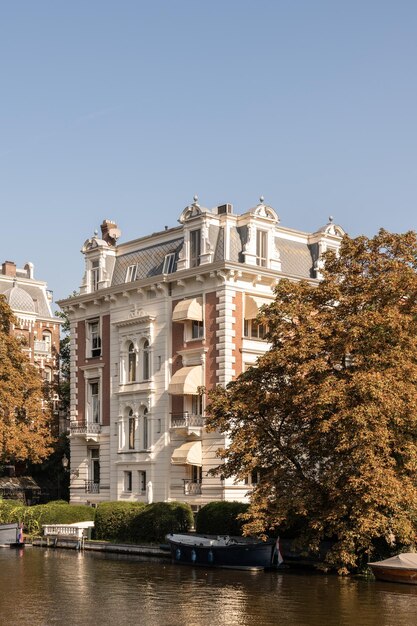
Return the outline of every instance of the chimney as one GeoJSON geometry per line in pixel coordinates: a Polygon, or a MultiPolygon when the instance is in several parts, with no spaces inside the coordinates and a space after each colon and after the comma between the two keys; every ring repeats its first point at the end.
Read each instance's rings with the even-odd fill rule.
{"type": "Polygon", "coordinates": [[[232,214],[233,212],[233,205],[231,204],[225,204],[217,207],[217,213],[218,215],[227,214],[232,214]]]}
{"type": "Polygon", "coordinates": [[[2,265],[2,274],[6,276],[15,277],[16,277],[16,265],[14,262],[10,261],[5,261],[2,265]]]}
{"type": "Polygon", "coordinates": [[[111,220],[105,219],[101,225],[102,239],[110,246],[115,246],[116,242],[120,235],[120,232],[118,228],[116,223],[111,220]]]}

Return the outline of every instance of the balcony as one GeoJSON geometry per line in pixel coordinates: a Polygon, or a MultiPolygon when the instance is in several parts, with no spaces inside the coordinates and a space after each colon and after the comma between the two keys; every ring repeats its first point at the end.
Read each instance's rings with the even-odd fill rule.
{"type": "Polygon", "coordinates": [[[51,352],[51,346],[50,342],[45,341],[41,340],[35,340],[34,343],[34,352],[37,353],[46,354],[50,354],[51,352]]]}
{"type": "Polygon", "coordinates": [[[100,492],[100,483],[93,480],[85,480],[85,493],[92,494],[99,494],[100,492]]]}
{"type": "Polygon", "coordinates": [[[184,431],[188,434],[194,434],[201,435],[201,430],[204,425],[204,417],[200,415],[193,415],[187,411],[182,413],[171,413],[171,423],[170,428],[172,429],[184,431]]]}
{"type": "Polygon", "coordinates": [[[79,436],[84,437],[88,440],[98,441],[99,435],[101,431],[101,423],[86,422],[81,424],[77,422],[71,422],[70,427],[70,436],[79,436]]]}
{"type": "Polygon", "coordinates": [[[202,491],[201,490],[201,481],[196,481],[198,482],[193,481],[190,479],[183,479],[184,485],[184,489],[183,491],[184,495],[188,496],[201,495],[202,491]]]}

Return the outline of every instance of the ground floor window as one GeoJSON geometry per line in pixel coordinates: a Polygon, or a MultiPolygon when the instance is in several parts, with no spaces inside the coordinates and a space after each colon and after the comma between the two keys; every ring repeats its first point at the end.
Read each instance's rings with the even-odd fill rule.
{"type": "Polygon", "coordinates": [[[127,492],[132,492],[132,471],[125,471],[124,474],[124,491],[127,492]]]}

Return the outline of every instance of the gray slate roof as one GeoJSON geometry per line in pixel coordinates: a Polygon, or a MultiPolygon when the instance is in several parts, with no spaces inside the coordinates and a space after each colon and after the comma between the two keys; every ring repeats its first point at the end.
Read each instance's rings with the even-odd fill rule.
{"type": "Polygon", "coordinates": [[[129,266],[137,264],[138,268],[136,280],[140,280],[145,278],[162,274],[164,260],[166,255],[170,253],[176,253],[174,269],[175,272],[179,252],[183,244],[183,238],[178,238],[169,242],[161,244],[157,244],[141,250],[125,254],[117,257],[112,279],[112,286],[119,285],[125,283],[127,270],[129,266]]]}

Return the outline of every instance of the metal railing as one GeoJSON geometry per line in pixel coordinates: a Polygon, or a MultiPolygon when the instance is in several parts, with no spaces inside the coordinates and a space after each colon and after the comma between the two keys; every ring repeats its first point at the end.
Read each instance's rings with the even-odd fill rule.
{"type": "Polygon", "coordinates": [[[97,423],[89,422],[81,424],[77,422],[70,423],[70,431],[72,435],[79,434],[99,434],[101,431],[101,424],[97,423]]]}
{"type": "Polygon", "coordinates": [[[171,428],[197,427],[203,427],[204,423],[204,417],[200,415],[193,415],[186,411],[182,413],[171,413],[171,428]]]}
{"type": "Polygon", "coordinates": [[[100,483],[93,480],[85,480],[85,493],[96,494],[100,493],[100,483]]]}
{"type": "Polygon", "coordinates": [[[184,495],[199,495],[202,493],[201,488],[201,481],[199,481],[195,482],[190,479],[183,479],[184,485],[184,495]]]}

